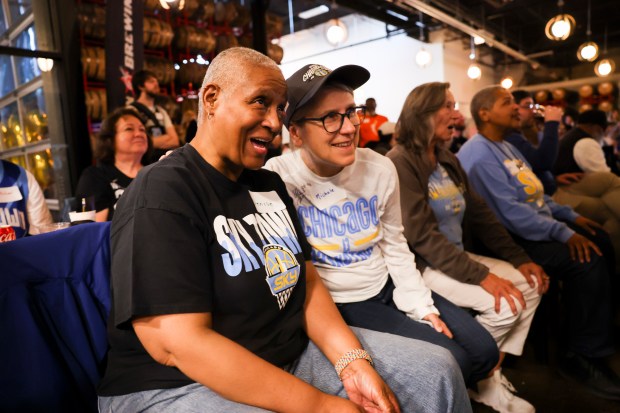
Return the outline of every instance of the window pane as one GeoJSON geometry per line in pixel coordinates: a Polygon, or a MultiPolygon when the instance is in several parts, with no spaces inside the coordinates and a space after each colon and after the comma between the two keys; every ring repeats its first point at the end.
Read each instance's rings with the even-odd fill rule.
{"type": "Polygon", "coordinates": [[[7,25],[6,23],[4,10],[2,6],[0,6],[0,35],[4,34],[4,33],[7,29],[7,25]]]}
{"type": "Polygon", "coordinates": [[[26,163],[26,159],[24,155],[20,155],[18,156],[14,156],[6,158],[8,161],[18,165],[26,169],[27,165],[26,163]]]}
{"type": "Polygon", "coordinates": [[[16,147],[23,146],[25,143],[23,133],[19,121],[17,101],[0,109],[0,140],[1,146],[4,150],[16,147]]]}
{"type": "Polygon", "coordinates": [[[24,130],[27,143],[35,143],[47,138],[48,138],[47,117],[43,93],[43,89],[40,88],[30,94],[25,96],[22,100],[22,107],[24,111],[23,121],[24,125],[24,130]]]}
{"type": "Polygon", "coordinates": [[[42,189],[46,198],[54,198],[56,197],[54,185],[54,179],[53,160],[50,149],[42,151],[28,154],[28,169],[35,177],[42,189]]]}
{"type": "MultiPolygon", "coordinates": [[[[41,75],[41,73],[36,63],[36,58],[20,57],[15,57],[15,61],[17,73],[16,74],[18,84],[23,84],[41,75]]],[[[13,40],[15,47],[30,50],[37,50],[37,45],[35,33],[33,25],[31,25],[13,40]]]]}
{"type": "Polygon", "coordinates": [[[9,0],[9,8],[11,19],[11,23],[15,22],[23,15],[29,13],[31,9],[31,5],[32,1],[30,0],[9,0]]]}
{"type": "Polygon", "coordinates": [[[2,79],[0,82],[0,97],[5,95],[12,91],[15,87],[13,72],[11,65],[11,61],[10,56],[6,55],[0,55],[0,79],[2,79]]]}

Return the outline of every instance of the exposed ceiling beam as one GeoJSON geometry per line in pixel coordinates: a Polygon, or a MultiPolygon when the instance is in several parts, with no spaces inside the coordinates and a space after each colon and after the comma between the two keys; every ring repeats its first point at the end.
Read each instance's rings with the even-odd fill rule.
{"type": "Polygon", "coordinates": [[[412,7],[450,26],[471,36],[478,36],[484,39],[488,45],[497,49],[521,61],[528,63],[533,69],[537,69],[541,66],[539,62],[530,58],[524,54],[498,41],[482,30],[478,30],[467,24],[462,22],[438,9],[429,5],[422,0],[387,0],[395,5],[404,5],[412,7]]]}

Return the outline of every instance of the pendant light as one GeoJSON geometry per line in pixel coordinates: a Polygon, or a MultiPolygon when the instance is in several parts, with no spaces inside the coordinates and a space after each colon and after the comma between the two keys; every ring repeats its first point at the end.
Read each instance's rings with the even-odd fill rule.
{"type": "Polygon", "coordinates": [[[467,70],[467,75],[470,79],[475,80],[479,80],[482,74],[480,66],[475,62],[476,55],[474,39],[472,36],[470,39],[470,53],[469,57],[472,63],[469,66],[467,70]]]}
{"type": "Polygon", "coordinates": [[[171,8],[175,8],[179,10],[183,9],[185,5],[185,0],[159,0],[161,7],[166,10],[170,10],[171,8]]]}
{"type": "Polygon", "coordinates": [[[580,45],[577,54],[578,59],[582,61],[592,62],[596,60],[599,54],[599,49],[598,45],[594,42],[590,40],[591,34],[591,0],[588,0],[588,10],[587,33],[588,41],[580,45]]]}
{"type": "Polygon", "coordinates": [[[332,19],[327,25],[325,33],[326,38],[328,42],[334,46],[338,45],[345,42],[348,36],[348,29],[346,25],[342,21],[338,19],[332,19]]]}
{"type": "Polygon", "coordinates": [[[432,55],[424,46],[425,39],[424,32],[423,13],[419,11],[419,20],[417,23],[420,31],[419,40],[423,43],[420,49],[416,54],[415,59],[416,63],[419,67],[424,68],[428,66],[432,63],[432,55]]]}
{"type": "MultiPolygon", "coordinates": [[[[615,63],[613,59],[606,57],[597,62],[594,69],[596,75],[600,77],[605,77],[614,72],[615,70],[615,63]]],[[[607,26],[605,26],[604,41],[604,47],[602,56],[606,56],[607,52],[607,26]]]]}
{"type": "Polygon", "coordinates": [[[562,9],[564,5],[564,0],[559,0],[558,5],[560,13],[549,20],[545,28],[545,34],[550,40],[561,41],[566,40],[572,33],[575,27],[575,19],[571,15],[563,13],[562,9]]]}

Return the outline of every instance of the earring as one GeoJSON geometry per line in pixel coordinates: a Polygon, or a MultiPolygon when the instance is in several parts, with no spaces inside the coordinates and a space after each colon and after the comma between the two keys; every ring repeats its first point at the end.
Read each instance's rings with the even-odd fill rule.
{"type": "Polygon", "coordinates": [[[207,118],[209,120],[211,120],[213,117],[213,113],[211,112],[209,112],[207,118]]]}

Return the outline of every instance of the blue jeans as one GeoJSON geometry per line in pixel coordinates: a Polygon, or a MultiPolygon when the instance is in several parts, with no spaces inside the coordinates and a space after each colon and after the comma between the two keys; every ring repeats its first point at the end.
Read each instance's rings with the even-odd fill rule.
{"type": "Polygon", "coordinates": [[[413,320],[397,308],[392,298],[394,286],[390,278],[378,295],[366,301],[337,305],[344,319],[349,325],[393,334],[424,341],[444,347],[451,352],[459,365],[467,386],[487,377],[489,372],[498,364],[499,352],[497,344],[491,335],[467,312],[436,293],[432,292],[432,297],[442,319],[453,333],[453,340],[438,332],[427,324],[413,320]]]}
{"type": "Polygon", "coordinates": [[[565,337],[566,349],[583,356],[596,358],[609,356],[614,353],[612,330],[611,276],[615,263],[613,253],[608,236],[604,231],[597,229],[595,237],[576,224],[565,222],[571,229],[588,238],[598,245],[604,253],[603,258],[591,251],[591,261],[582,263],[571,258],[569,249],[566,244],[554,241],[532,241],[524,239],[513,234],[516,243],[520,245],[534,262],[543,267],[547,274],[562,281],[562,298],[567,318],[562,327],[565,337]]]}
{"type": "MultiPolygon", "coordinates": [[[[472,412],[471,407],[458,366],[448,351],[440,347],[419,341],[373,331],[353,328],[362,344],[374,358],[376,369],[397,396],[402,412],[440,413],[441,412],[462,413],[472,412]]],[[[202,385],[195,383],[181,388],[146,391],[113,397],[99,397],[99,413],[199,413],[213,412],[246,413],[266,412],[265,410],[233,402],[223,398],[202,385]]],[[[306,349],[294,364],[289,369],[291,373],[326,393],[346,397],[346,393],[331,363],[311,341],[306,349]]],[[[309,412],[312,406],[305,406],[309,412]]]]}

